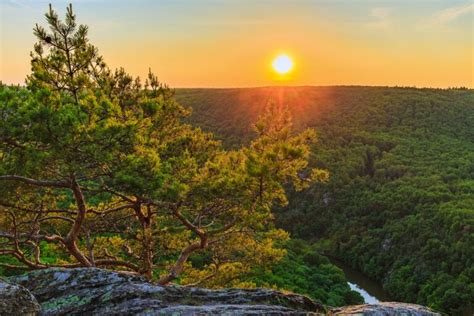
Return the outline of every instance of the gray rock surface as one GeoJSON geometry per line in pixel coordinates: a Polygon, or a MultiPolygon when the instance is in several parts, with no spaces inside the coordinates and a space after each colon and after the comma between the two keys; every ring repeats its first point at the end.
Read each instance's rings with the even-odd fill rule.
{"type": "Polygon", "coordinates": [[[41,304],[41,315],[197,315],[315,315],[326,312],[326,308],[304,296],[292,294],[284,294],[277,291],[265,289],[234,289],[212,290],[175,286],[161,286],[148,283],[144,278],[134,275],[92,268],[80,268],[76,269],[56,269],[40,270],[12,278],[11,280],[29,289],[41,304]]]}
{"type": "Polygon", "coordinates": [[[437,313],[426,307],[420,305],[404,303],[394,302],[382,302],[377,304],[369,304],[350,306],[343,307],[331,310],[333,315],[356,315],[379,316],[429,316],[442,315],[437,313]]]}
{"type": "MultiPolygon", "coordinates": [[[[267,289],[230,289],[214,290],[177,286],[162,286],[151,284],[140,276],[93,268],[78,268],[76,269],[51,269],[34,271],[27,274],[11,278],[12,281],[30,290],[41,305],[40,315],[174,315],[178,316],[195,315],[327,315],[409,316],[427,316],[440,315],[423,306],[412,304],[389,302],[352,306],[330,309],[302,295],[289,294],[267,289]]],[[[24,314],[12,313],[4,313],[3,311],[19,310],[30,306],[34,299],[28,291],[21,292],[21,287],[0,282],[0,315],[34,315],[38,307],[26,309],[24,314]],[[22,294],[17,297],[12,295],[16,291],[22,294]]]]}
{"type": "Polygon", "coordinates": [[[12,284],[5,282],[0,279],[0,315],[17,315],[32,316],[37,314],[40,310],[40,306],[35,298],[28,290],[23,287],[16,284],[12,284]]]}

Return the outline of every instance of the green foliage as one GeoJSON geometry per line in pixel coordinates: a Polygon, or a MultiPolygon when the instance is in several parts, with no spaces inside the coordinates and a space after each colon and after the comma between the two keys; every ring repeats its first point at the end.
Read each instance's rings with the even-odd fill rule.
{"type": "Polygon", "coordinates": [[[114,269],[126,269],[156,279],[163,285],[173,281],[185,284],[203,284],[210,287],[227,285],[249,273],[255,265],[266,267],[281,259],[286,251],[276,244],[288,239],[287,233],[274,227],[271,209],[275,204],[284,205],[286,201],[286,184],[298,191],[326,177],[324,170],[308,168],[310,147],[314,141],[314,132],[310,130],[297,134],[293,132],[289,114],[282,106],[271,105],[254,126],[258,136],[247,146],[226,151],[210,134],[183,122],[189,111],[173,99],[173,92],[150,72],[144,84],[121,69],[110,71],[95,47],[88,42],[88,27],[77,24],[70,5],[63,22],[51,8],[46,15],[49,30],[37,25],[33,31],[38,40],[31,55],[32,74],[27,78],[27,88],[0,85],[0,266],[9,270],[40,269],[51,267],[104,267],[114,269]],[[196,257],[206,258],[199,262],[196,257]]]}
{"type": "Polygon", "coordinates": [[[454,314],[474,300],[474,197],[474,95],[473,90],[351,87],[178,90],[177,97],[150,72],[144,84],[127,74],[124,69],[110,70],[94,46],[88,42],[86,26],[77,25],[70,6],[63,23],[52,9],[46,14],[49,30],[36,25],[37,42],[32,53],[32,72],[25,88],[0,85],[0,265],[5,272],[54,266],[99,266],[132,270],[165,283],[172,281],[213,287],[267,285],[309,294],[331,305],[360,301],[346,286],[341,272],[307,246],[295,240],[282,248],[289,235],[274,226],[272,211],[277,204],[276,223],[299,238],[324,240],[325,250],[381,282],[394,299],[424,304],[454,314]],[[215,132],[222,144],[205,131],[215,132]],[[177,101],[193,108],[193,115],[177,101]],[[269,98],[278,102],[268,108],[269,98]]]}
{"type": "Polygon", "coordinates": [[[319,143],[313,148],[311,166],[328,170],[330,177],[327,182],[318,182],[305,192],[290,192],[288,206],[276,210],[277,224],[297,237],[311,240],[324,239],[325,251],[339,258],[383,284],[393,299],[424,304],[439,310],[455,314],[474,301],[474,281],[472,268],[474,264],[474,142],[474,91],[466,89],[436,89],[345,87],[272,87],[253,89],[185,89],[177,91],[177,99],[194,109],[189,121],[207,130],[212,131],[231,148],[247,142],[254,136],[245,124],[256,120],[268,98],[273,98],[289,106],[295,126],[300,129],[314,127],[319,143]]]}
{"type": "Polygon", "coordinates": [[[331,264],[327,258],[319,254],[315,247],[310,246],[305,242],[301,240],[291,240],[284,245],[288,252],[283,259],[269,268],[265,269],[261,267],[254,268],[253,272],[254,276],[250,280],[260,287],[272,287],[287,290],[292,292],[305,294],[327,305],[334,306],[339,306],[360,304],[364,302],[359,293],[351,291],[342,270],[331,264]]]}

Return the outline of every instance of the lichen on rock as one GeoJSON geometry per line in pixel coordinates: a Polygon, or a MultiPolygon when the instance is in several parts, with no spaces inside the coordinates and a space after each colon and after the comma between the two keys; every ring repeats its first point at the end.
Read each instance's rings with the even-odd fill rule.
{"type": "MultiPolygon", "coordinates": [[[[77,268],[75,269],[49,269],[36,271],[20,276],[12,277],[10,281],[15,282],[31,291],[41,305],[40,315],[177,315],[181,316],[194,315],[326,315],[411,316],[435,316],[439,314],[423,306],[412,304],[390,302],[331,308],[316,302],[303,295],[287,294],[274,290],[266,289],[224,289],[214,290],[173,285],[162,286],[151,283],[141,276],[94,268],[77,268]]],[[[2,283],[0,283],[0,304],[1,302],[2,283]]],[[[35,300],[24,288],[30,299],[35,300]]],[[[3,315],[1,308],[5,308],[0,305],[0,316],[3,315]]],[[[37,303],[35,311],[39,310],[37,303]]]]}
{"type": "Polygon", "coordinates": [[[382,316],[440,316],[441,314],[437,313],[430,309],[424,306],[414,304],[395,302],[383,302],[375,304],[368,304],[349,306],[333,309],[332,315],[336,315],[340,316],[347,315],[382,316]]]}
{"type": "Polygon", "coordinates": [[[302,295],[286,294],[271,289],[227,289],[215,290],[178,286],[161,286],[150,283],[140,276],[93,268],[79,268],[75,269],[46,269],[10,279],[31,290],[41,304],[41,315],[148,315],[248,315],[312,315],[323,314],[327,311],[324,306],[302,295]]]}
{"type": "Polygon", "coordinates": [[[0,315],[19,315],[32,316],[37,314],[40,310],[40,306],[35,298],[28,290],[23,287],[19,285],[5,282],[0,279],[0,315]]]}

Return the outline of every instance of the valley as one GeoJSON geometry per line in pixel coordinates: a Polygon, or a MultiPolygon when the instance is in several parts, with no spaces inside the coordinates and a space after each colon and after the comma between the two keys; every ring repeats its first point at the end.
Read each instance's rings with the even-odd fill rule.
{"type": "Polygon", "coordinates": [[[310,126],[317,131],[318,142],[312,150],[311,165],[329,170],[330,176],[329,182],[316,184],[305,192],[290,192],[289,205],[275,210],[276,223],[296,237],[318,245],[320,250],[335,257],[380,283],[392,299],[423,304],[446,312],[457,313],[474,301],[474,145],[474,91],[467,89],[426,89],[370,87],[267,87],[242,89],[177,89],[176,94],[178,101],[193,109],[189,121],[207,131],[212,131],[230,148],[245,144],[254,136],[251,125],[269,102],[287,106],[293,117],[293,123],[298,131],[310,126]]]}

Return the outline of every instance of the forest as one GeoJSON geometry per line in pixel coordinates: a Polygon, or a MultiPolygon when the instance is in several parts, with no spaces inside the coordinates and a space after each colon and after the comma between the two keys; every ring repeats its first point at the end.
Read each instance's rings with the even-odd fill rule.
{"type": "Polygon", "coordinates": [[[230,89],[171,89],[150,70],[146,78],[133,77],[123,68],[111,69],[88,37],[88,26],[78,24],[70,5],[63,20],[51,7],[45,16],[48,28],[38,25],[33,30],[37,41],[31,51],[31,71],[23,86],[0,84],[0,276],[10,276],[37,269],[95,267],[129,271],[161,285],[175,283],[186,286],[220,287],[268,287],[305,294],[333,307],[363,302],[360,295],[350,290],[342,271],[329,262],[328,257],[338,258],[381,284],[394,300],[421,304],[449,314],[459,314],[474,301],[474,90],[465,88],[431,89],[350,86],[306,87],[273,87],[230,89]]]}
{"type": "Polygon", "coordinates": [[[241,89],[180,89],[176,91],[178,101],[194,110],[189,120],[196,125],[213,132],[230,148],[246,143],[255,135],[247,123],[254,122],[269,100],[288,106],[296,129],[315,128],[318,142],[312,147],[310,165],[328,170],[329,181],[316,183],[304,192],[289,192],[289,205],[275,209],[277,226],[287,230],[293,238],[301,238],[313,245],[322,253],[342,260],[380,283],[394,300],[423,304],[445,312],[456,314],[474,301],[474,91],[467,89],[423,89],[396,87],[276,87],[241,89]]]}

